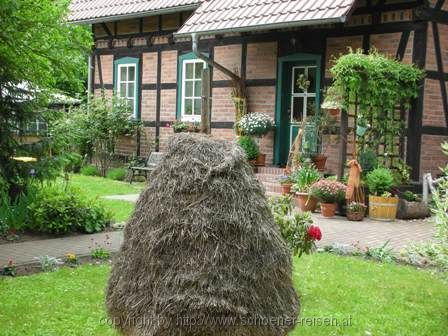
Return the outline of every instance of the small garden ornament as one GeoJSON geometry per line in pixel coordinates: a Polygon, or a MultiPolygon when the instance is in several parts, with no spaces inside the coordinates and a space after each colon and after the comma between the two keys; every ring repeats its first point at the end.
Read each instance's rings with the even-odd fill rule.
{"type": "Polygon", "coordinates": [[[349,161],[348,165],[349,169],[349,175],[346,192],[347,212],[347,216],[348,220],[355,221],[359,221],[363,219],[365,214],[366,207],[364,204],[364,191],[361,185],[361,178],[362,168],[356,159],[349,161]]]}
{"type": "MultiPolygon", "coordinates": [[[[203,135],[183,133],[173,136],[164,159],[152,174],[148,188],[142,193],[132,218],[125,227],[123,244],[114,262],[106,296],[106,303],[109,316],[117,328],[126,336],[285,336],[293,327],[299,311],[299,301],[292,284],[291,252],[281,236],[280,231],[269,208],[263,188],[256,179],[242,149],[234,143],[203,135]]],[[[312,236],[318,238],[317,232],[312,236]]]]}

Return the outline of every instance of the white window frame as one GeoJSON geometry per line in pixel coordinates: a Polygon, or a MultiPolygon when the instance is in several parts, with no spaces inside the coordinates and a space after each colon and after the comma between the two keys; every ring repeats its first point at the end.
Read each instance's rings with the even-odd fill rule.
{"type": "Polygon", "coordinates": [[[206,68],[206,64],[203,60],[197,59],[187,59],[182,61],[182,81],[181,110],[181,121],[197,122],[201,122],[201,114],[197,115],[194,114],[194,109],[195,99],[202,98],[202,91],[198,96],[196,95],[194,82],[198,81],[202,81],[202,78],[195,78],[195,65],[193,71],[193,79],[186,79],[186,70],[187,64],[193,64],[200,63],[204,65],[204,68],[206,68]],[[193,96],[189,97],[185,97],[185,90],[186,90],[185,86],[186,82],[193,82],[193,96]],[[192,99],[192,115],[185,115],[185,99],[192,99]]]}
{"type": "Polygon", "coordinates": [[[118,97],[124,98],[128,100],[132,99],[134,103],[133,106],[133,113],[132,113],[134,118],[137,119],[138,115],[137,114],[137,94],[138,96],[137,87],[137,68],[136,64],[132,63],[128,63],[124,64],[119,64],[117,67],[117,93],[118,97]],[[126,97],[122,97],[121,94],[121,84],[126,84],[127,91],[128,89],[128,85],[130,84],[134,84],[134,96],[130,97],[126,93],[126,97]],[[133,81],[129,81],[127,77],[126,80],[122,81],[121,76],[121,69],[123,68],[127,68],[126,75],[128,75],[130,67],[134,68],[134,79],[133,81]]]}

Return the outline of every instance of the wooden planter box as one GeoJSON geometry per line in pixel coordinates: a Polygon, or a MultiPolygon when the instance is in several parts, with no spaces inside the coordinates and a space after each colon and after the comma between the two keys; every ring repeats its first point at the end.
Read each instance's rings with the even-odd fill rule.
{"type": "Polygon", "coordinates": [[[398,200],[400,200],[396,197],[381,197],[369,195],[369,217],[374,220],[385,221],[393,221],[396,219],[398,200]]]}

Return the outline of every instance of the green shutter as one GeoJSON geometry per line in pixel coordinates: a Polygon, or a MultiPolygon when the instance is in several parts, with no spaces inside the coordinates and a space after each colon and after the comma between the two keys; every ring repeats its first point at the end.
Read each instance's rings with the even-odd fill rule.
{"type": "Polygon", "coordinates": [[[134,93],[135,101],[135,106],[134,117],[139,120],[141,117],[139,102],[140,100],[139,93],[140,95],[140,85],[139,81],[140,75],[140,62],[139,58],[128,57],[124,57],[114,61],[114,71],[113,76],[114,90],[115,94],[118,90],[118,65],[135,65],[136,80],[135,83],[135,95],[134,93]]]}

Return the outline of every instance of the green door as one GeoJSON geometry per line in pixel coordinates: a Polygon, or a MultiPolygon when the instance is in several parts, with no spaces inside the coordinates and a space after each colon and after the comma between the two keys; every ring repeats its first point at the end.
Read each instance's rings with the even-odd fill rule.
{"type": "Polygon", "coordinates": [[[320,100],[320,57],[316,56],[307,60],[303,56],[298,60],[280,60],[279,71],[279,79],[277,91],[277,104],[276,119],[278,127],[276,136],[275,159],[277,165],[285,165],[289,154],[290,149],[301,127],[304,120],[308,121],[305,127],[305,135],[303,140],[303,144],[308,151],[316,152],[318,143],[313,123],[309,122],[319,112],[320,100]]]}

